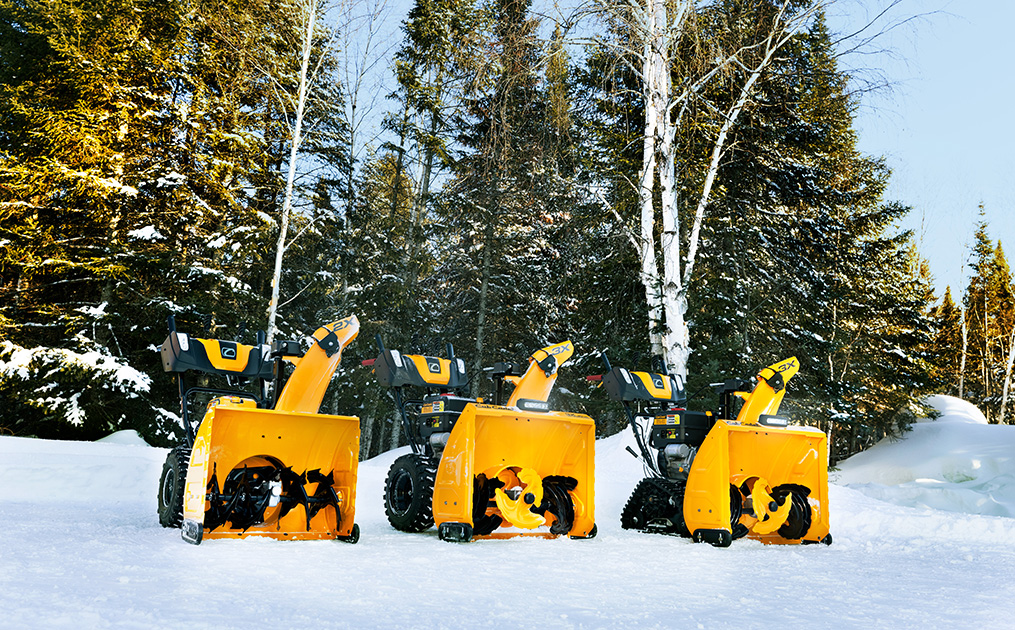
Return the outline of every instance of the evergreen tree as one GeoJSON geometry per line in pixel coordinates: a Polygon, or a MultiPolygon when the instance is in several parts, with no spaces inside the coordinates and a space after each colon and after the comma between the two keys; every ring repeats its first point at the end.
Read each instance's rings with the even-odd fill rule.
{"type": "Polygon", "coordinates": [[[786,48],[786,57],[771,78],[758,85],[758,106],[748,113],[738,134],[739,139],[719,177],[725,188],[709,226],[711,247],[701,262],[706,268],[700,299],[692,303],[700,379],[718,373],[748,373],[772,361],[796,354],[803,366],[787,409],[795,406],[798,419],[817,425],[830,433],[833,460],[858,451],[898,427],[902,417],[896,414],[928,390],[929,278],[921,272],[907,233],[892,235],[892,226],[909,208],[881,201],[889,173],[882,162],[858,154],[845,76],[837,69],[829,33],[820,15],[809,32],[786,48]]]}
{"type": "MultiPolygon", "coordinates": [[[[140,4],[131,0],[41,3],[33,0],[0,4],[3,62],[0,80],[0,226],[5,244],[0,272],[4,372],[0,376],[5,424],[18,434],[94,438],[117,428],[138,428],[147,439],[164,442],[174,430],[175,386],[162,372],[153,348],[164,338],[166,315],[179,314],[181,329],[202,336],[233,337],[246,321],[254,327],[260,321],[270,276],[263,259],[276,224],[277,172],[284,139],[285,106],[274,98],[299,67],[289,22],[293,5],[273,0],[238,7],[217,1],[184,6],[171,0],[140,4]]],[[[307,146],[317,152],[329,142],[322,139],[307,146]]],[[[306,330],[303,322],[293,322],[292,330],[306,330]]]]}
{"type": "Polygon", "coordinates": [[[997,422],[1000,408],[1007,361],[1011,346],[1011,337],[1015,320],[1015,296],[1010,269],[1000,241],[995,245],[988,234],[986,221],[981,221],[974,235],[972,275],[964,296],[968,338],[964,396],[979,407],[991,422],[997,422]]]}
{"type": "MultiPolygon", "coordinates": [[[[439,234],[446,246],[446,269],[430,285],[447,300],[443,327],[458,347],[471,349],[474,373],[495,360],[522,359],[547,341],[559,307],[545,291],[551,277],[550,266],[559,253],[549,237],[555,220],[568,206],[568,189],[560,187],[542,75],[544,60],[536,35],[537,22],[529,17],[526,0],[503,0],[492,6],[491,56],[472,81],[479,88],[469,102],[468,119],[462,121],[461,142],[465,150],[454,166],[455,175],[438,211],[449,231],[439,234]]],[[[475,392],[480,381],[473,380],[475,392]]]]}
{"type": "Polygon", "coordinates": [[[932,378],[941,390],[954,396],[958,391],[962,346],[961,311],[954,301],[949,285],[946,289],[940,304],[931,312],[934,324],[931,345],[931,359],[933,366],[932,378]]]}

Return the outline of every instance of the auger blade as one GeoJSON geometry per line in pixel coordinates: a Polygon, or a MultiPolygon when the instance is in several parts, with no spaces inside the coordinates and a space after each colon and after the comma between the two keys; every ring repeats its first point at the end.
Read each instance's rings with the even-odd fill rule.
{"type": "Polygon", "coordinates": [[[486,510],[490,507],[496,507],[494,500],[494,493],[495,489],[503,487],[503,482],[496,478],[489,479],[481,472],[474,480],[473,515],[473,535],[486,535],[492,533],[502,524],[503,520],[499,515],[493,514],[488,515],[486,510]]]}
{"type": "Polygon", "coordinates": [[[306,506],[308,498],[305,491],[306,478],[305,474],[298,475],[293,472],[291,468],[285,468],[280,471],[280,476],[282,484],[282,491],[280,499],[280,509],[279,520],[283,517],[298,505],[302,505],[306,506]]]}
{"type": "Polygon", "coordinates": [[[341,515],[339,507],[340,499],[333,487],[334,481],[333,473],[324,475],[317,469],[304,473],[308,483],[317,483],[318,486],[313,495],[307,498],[307,530],[310,531],[310,522],[319,511],[328,506],[333,506],[340,526],[341,515]]]}

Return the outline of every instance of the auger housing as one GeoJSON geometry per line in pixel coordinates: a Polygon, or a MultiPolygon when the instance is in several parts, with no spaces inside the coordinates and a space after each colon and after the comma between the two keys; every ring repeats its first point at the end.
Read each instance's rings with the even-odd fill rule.
{"type": "Polygon", "coordinates": [[[198,545],[203,539],[257,536],[291,540],[332,538],[356,543],[360,528],[354,523],[359,443],[359,418],[318,413],[326,388],[341,359],[342,350],[358,336],[359,321],[353,316],[322,326],[313,334],[311,347],[304,352],[297,341],[275,341],[269,348],[261,331],[254,346],[229,341],[197,338],[176,330],[174,317],[169,318],[170,333],[160,349],[164,370],[178,375],[185,440],[168,454],[159,488],[159,515],[162,526],[182,528],[183,539],[198,545]],[[188,385],[187,373],[224,378],[227,388],[188,385]],[[194,399],[200,395],[212,396],[201,419],[195,422],[190,411],[194,399]]]}

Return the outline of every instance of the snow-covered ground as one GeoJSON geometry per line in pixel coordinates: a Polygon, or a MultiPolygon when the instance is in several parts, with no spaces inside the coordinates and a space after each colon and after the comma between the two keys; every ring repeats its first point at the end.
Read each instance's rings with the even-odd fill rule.
{"type": "Polygon", "coordinates": [[[0,628],[527,628],[1012,628],[1015,615],[1015,427],[983,425],[961,401],[941,397],[933,402],[946,413],[941,419],[918,425],[902,440],[882,444],[843,463],[831,489],[832,546],[766,546],[744,539],[723,550],[675,538],[622,531],[618,513],[643,472],[626,450],[628,434],[597,442],[597,538],[584,541],[527,539],[477,541],[461,546],[438,541],[435,531],[414,535],[395,532],[386,522],[381,501],[383,477],[396,452],[361,463],[357,515],[363,534],[359,544],[257,540],[208,541],[196,547],[182,542],[178,531],[160,528],[155,512],[156,488],[165,450],[148,447],[127,433],[95,444],[0,437],[0,628]]]}

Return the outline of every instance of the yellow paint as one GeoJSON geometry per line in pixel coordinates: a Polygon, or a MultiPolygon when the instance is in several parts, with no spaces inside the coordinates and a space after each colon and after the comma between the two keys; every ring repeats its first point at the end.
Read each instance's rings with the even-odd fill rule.
{"type": "Polygon", "coordinates": [[[341,348],[330,357],[316,342],[298,362],[276,403],[275,410],[314,414],[318,412],[322,400],[334,372],[341,360],[344,348],[355,339],[359,331],[359,323],[355,315],[321,327],[312,336],[319,341],[331,332],[336,333],[341,348]]]}
{"type": "Polygon", "coordinates": [[[522,376],[505,379],[515,384],[515,388],[507,403],[508,407],[516,406],[520,399],[546,401],[558,376],[555,368],[548,376],[538,364],[549,356],[554,356],[556,360],[556,367],[562,366],[574,353],[573,345],[570,340],[538,350],[530,357],[528,367],[522,376]]]}
{"type": "Polygon", "coordinates": [[[450,360],[437,357],[427,357],[420,355],[403,355],[403,358],[411,360],[419,374],[425,382],[431,385],[446,385],[450,382],[451,372],[451,367],[450,360]],[[435,373],[430,368],[431,364],[439,366],[439,371],[435,373]]]}
{"type": "MultiPolygon", "coordinates": [[[[785,391],[776,392],[763,378],[781,371],[785,383],[797,372],[799,364],[793,357],[764,369],[759,375],[758,383],[747,398],[736,421],[718,420],[699,449],[691,467],[685,491],[684,516],[688,528],[692,533],[699,529],[731,529],[730,486],[740,487],[744,482],[766,491],[783,484],[796,484],[809,488],[812,511],[812,524],[803,541],[819,541],[829,533],[827,466],[827,438],[823,432],[790,427],[768,427],[757,424],[759,414],[776,414],[785,391]]],[[[750,536],[766,543],[798,543],[802,541],[783,539],[776,531],[785,521],[790,508],[788,499],[783,508],[770,515],[768,525],[745,516],[740,522],[753,529],[750,536]]]]}
{"type": "Polygon", "coordinates": [[[540,505],[543,498],[543,490],[540,476],[533,470],[529,468],[516,469],[506,467],[487,475],[489,479],[492,475],[505,483],[504,488],[495,488],[495,502],[501,514],[511,525],[527,529],[532,529],[546,524],[546,519],[542,516],[531,511],[531,507],[540,505]],[[519,495],[517,499],[511,499],[505,490],[510,490],[517,487],[519,495]],[[532,498],[531,502],[526,500],[528,493],[532,498]]]}
{"type": "MultiPolygon", "coordinates": [[[[186,480],[184,499],[184,518],[203,523],[207,505],[205,497],[210,479],[215,475],[220,492],[229,472],[238,467],[266,465],[291,468],[297,475],[318,468],[323,475],[334,474],[334,488],[340,499],[341,526],[334,507],[324,508],[315,515],[308,529],[305,508],[298,506],[279,519],[279,507],[266,509],[264,523],[242,531],[223,526],[204,533],[204,539],[261,536],[283,539],[319,539],[350,535],[354,524],[360,431],[358,417],[317,414],[326,388],[345,348],[358,334],[359,324],[354,316],[320,327],[313,335],[318,341],[334,331],[341,347],[331,357],[316,343],[297,363],[273,410],[257,409],[252,400],[229,396],[217,398],[210,404],[197,433],[186,480]]],[[[307,484],[306,489],[311,496],[317,489],[317,484],[307,484]]]]}
{"type": "Polygon", "coordinates": [[[235,348],[236,356],[233,358],[224,358],[222,355],[222,347],[219,340],[213,339],[205,339],[191,338],[189,341],[198,343],[203,346],[208,359],[211,364],[215,369],[219,370],[235,372],[243,372],[247,367],[249,356],[254,346],[245,345],[237,343],[235,348]]]}
{"type": "Polygon", "coordinates": [[[509,467],[529,471],[540,479],[553,475],[571,476],[579,482],[572,494],[575,506],[575,520],[570,533],[577,536],[587,536],[594,524],[594,456],[595,422],[588,416],[555,412],[533,413],[497,406],[468,404],[456,422],[438,468],[433,497],[433,511],[435,523],[451,522],[472,524],[473,494],[473,478],[480,473],[489,470],[498,471],[509,467]]]}

